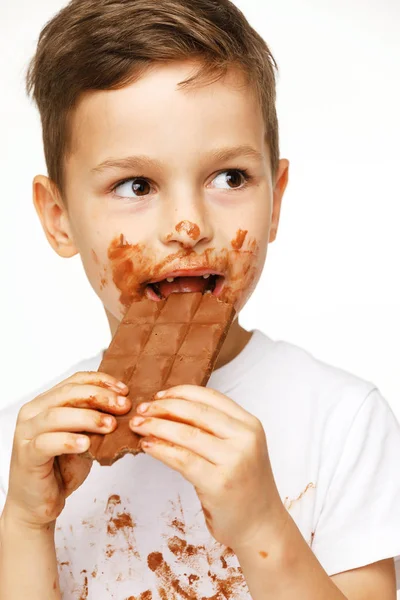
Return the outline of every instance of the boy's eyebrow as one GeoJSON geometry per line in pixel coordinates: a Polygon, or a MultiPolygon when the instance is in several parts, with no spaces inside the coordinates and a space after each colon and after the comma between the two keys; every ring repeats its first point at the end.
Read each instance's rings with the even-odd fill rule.
{"type": "MultiPolygon", "coordinates": [[[[104,161],[95,167],[91,169],[91,173],[101,173],[108,170],[117,169],[142,169],[151,167],[161,169],[166,164],[157,159],[153,159],[145,155],[137,155],[120,158],[111,158],[104,161]]],[[[248,144],[231,147],[226,147],[218,148],[206,153],[204,156],[207,160],[220,161],[232,159],[241,156],[245,156],[256,159],[260,161],[264,160],[263,154],[248,144]]]]}

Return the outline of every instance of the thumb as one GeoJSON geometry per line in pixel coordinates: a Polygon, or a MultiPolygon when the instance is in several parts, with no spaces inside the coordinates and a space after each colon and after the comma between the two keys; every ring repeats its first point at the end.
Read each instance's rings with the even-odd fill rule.
{"type": "Polygon", "coordinates": [[[90,472],[93,463],[93,459],[88,457],[84,457],[80,455],[62,455],[58,457],[59,469],[65,492],[65,498],[66,498],[79,488],[86,479],[90,472]]]}

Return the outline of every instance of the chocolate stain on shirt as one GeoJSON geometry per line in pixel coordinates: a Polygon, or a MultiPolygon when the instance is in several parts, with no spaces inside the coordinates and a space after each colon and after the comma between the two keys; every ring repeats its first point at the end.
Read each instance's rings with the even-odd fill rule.
{"type": "Polygon", "coordinates": [[[141,593],[139,597],[134,596],[130,596],[125,600],[152,600],[152,592],[149,590],[146,591],[141,593]]]}
{"type": "MultiPolygon", "coordinates": [[[[201,575],[194,573],[187,575],[189,583],[182,582],[182,575],[177,578],[161,552],[150,553],[147,558],[149,567],[157,577],[157,585],[159,594],[162,600],[166,599],[171,600],[200,600],[200,595],[193,587],[194,583],[204,577],[200,571],[201,567],[197,558],[205,557],[209,566],[208,575],[214,585],[214,594],[209,597],[202,596],[201,600],[232,600],[237,597],[239,591],[249,591],[240,566],[229,566],[227,560],[235,554],[232,549],[215,542],[213,548],[207,549],[205,545],[193,545],[175,534],[171,536],[164,535],[167,539],[167,547],[176,558],[178,562],[188,566],[201,575]],[[211,571],[217,560],[214,550],[218,553],[223,569],[227,571],[224,577],[220,577],[211,571]]],[[[186,536],[186,527],[184,522],[183,509],[180,498],[178,494],[178,504],[171,501],[173,512],[167,525],[186,536]],[[178,511],[181,518],[175,516],[178,511]]]]}
{"type": "Polygon", "coordinates": [[[88,522],[90,521],[83,520],[82,523],[82,525],[87,526],[90,528],[94,528],[95,527],[93,523],[88,522]]]}
{"type": "Polygon", "coordinates": [[[174,600],[178,597],[173,592],[177,593],[186,600],[191,600],[195,597],[190,587],[181,584],[172,571],[170,567],[166,562],[161,552],[154,552],[149,554],[147,559],[148,567],[157,575],[158,583],[164,586],[168,589],[169,597],[174,600]]]}
{"type": "Polygon", "coordinates": [[[111,544],[107,544],[105,552],[105,554],[107,558],[111,558],[115,552],[116,550],[111,544]]]}
{"type": "Polygon", "coordinates": [[[82,590],[80,593],[81,594],[79,598],[79,600],[87,600],[88,596],[88,578],[86,574],[87,572],[86,570],[82,570],[81,573],[81,574],[85,574],[84,577],[83,589],[82,590]]]}
{"type": "MultiPolygon", "coordinates": [[[[105,512],[111,516],[107,524],[107,535],[115,538],[120,531],[124,536],[126,541],[128,553],[134,554],[139,559],[141,558],[136,546],[136,541],[134,531],[135,524],[130,513],[126,511],[115,514],[118,506],[121,505],[121,499],[119,495],[111,495],[108,500],[105,512]]],[[[109,557],[107,553],[111,551],[111,547],[106,553],[109,557]]],[[[111,555],[115,552],[115,548],[111,554],[111,555]]]]}
{"type": "Polygon", "coordinates": [[[175,528],[182,533],[185,534],[184,523],[175,517],[171,523],[170,525],[175,528]]]}
{"type": "MultiPolygon", "coordinates": [[[[162,552],[158,550],[149,553],[147,557],[147,566],[155,574],[157,590],[161,600],[233,600],[238,597],[240,592],[248,594],[248,588],[240,566],[230,565],[230,558],[235,556],[233,550],[215,541],[213,545],[208,548],[203,544],[198,545],[190,544],[185,538],[187,532],[181,499],[178,494],[178,502],[170,501],[173,510],[163,515],[168,525],[172,530],[172,534],[161,534],[166,538],[166,545],[178,563],[191,568],[192,573],[176,574],[162,552]],[[197,589],[197,583],[205,579],[204,567],[201,563],[205,559],[210,567],[207,574],[213,584],[213,591],[211,596],[201,596],[197,589]],[[213,566],[217,566],[217,561],[221,562],[224,573],[223,578],[213,572],[213,566]]],[[[109,519],[106,523],[108,536],[115,537],[121,531],[125,534],[128,552],[132,553],[143,562],[143,558],[136,549],[136,541],[131,537],[134,529],[134,520],[122,504],[120,495],[114,494],[109,497],[106,505],[105,512],[109,519]]],[[[77,600],[88,600],[89,584],[86,568],[80,572],[85,577],[77,600]]],[[[115,552],[126,551],[126,547],[122,549],[119,541],[115,545],[107,544],[105,550],[105,556],[110,560],[115,552]]],[[[148,589],[137,596],[130,596],[125,600],[153,600],[153,593],[148,589]]],[[[118,573],[115,579],[116,583],[132,576],[131,568],[128,573],[118,573]]],[[[98,576],[98,565],[91,572],[92,580],[98,576]]],[[[83,522],[89,529],[94,522],[88,519],[83,522]]],[[[59,563],[59,566],[69,565],[69,562],[59,563]]],[[[70,576],[73,581],[73,575],[70,568],[70,576]]]]}
{"type": "Polygon", "coordinates": [[[295,499],[289,500],[289,497],[286,497],[284,501],[284,505],[285,507],[288,511],[292,508],[293,504],[301,500],[308,491],[308,490],[317,488],[316,487],[315,483],[310,482],[306,487],[303,492],[301,492],[299,496],[295,499]]]}

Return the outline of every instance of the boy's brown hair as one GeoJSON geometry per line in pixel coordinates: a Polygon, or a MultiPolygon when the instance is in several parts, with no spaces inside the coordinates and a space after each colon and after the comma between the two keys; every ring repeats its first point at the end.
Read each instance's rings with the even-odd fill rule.
{"type": "Polygon", "coordinates": [[[276,176],[279,159],[279,138],[276,108],[276,84],[274,68],[279,69],[264,39],[252,28],[240,10],[230,0],[73,0],[47,23],[41,31],[36,52],[29,64],[26,76],[26,90],[28,95],[32,94],[41,115],[44,150],[49,177],[58,187],[61,196],[65,197],[64,159],[71,151],[71,116],[82,94],[91,90],[108,90],[121,88],[137,80],[153,66],[161,63],[187,59],[200,59],[200,69],[191,77],[178,84],[182,88],[193,87],[197,84],[218,81],[230,66],[236,66],[245,76],[246,83],[257,93],[265,123],[265,138],[270,151],[272,176],[276,176]]]}

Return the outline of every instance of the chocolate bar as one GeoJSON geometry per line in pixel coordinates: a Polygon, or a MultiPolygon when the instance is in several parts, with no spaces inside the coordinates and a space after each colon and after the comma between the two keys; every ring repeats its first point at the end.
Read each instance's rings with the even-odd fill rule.
{"type": "Polygon", "coordinates": [[[129,421],[136,412],[136,408],[141,402],[153,400],[154,394],[163,389],[182,384],[206,385],[235,314],[233,306],[219,300],[211,293],[190,292],[192,293],[173,293],[158,302],[146,298],[132,304],[121,322],[99,367],[99,371],[107,373],[126,383],[129,389],[128,396],[132,402],[132,409],[126,415],[116,416],[117,428],[109,434],[89,434],[91,444],[87,454],[103,465],[111,465],[127,453],[137,454],[142,451],[140,444],[142,437],[129,429],[129,421]]]}

